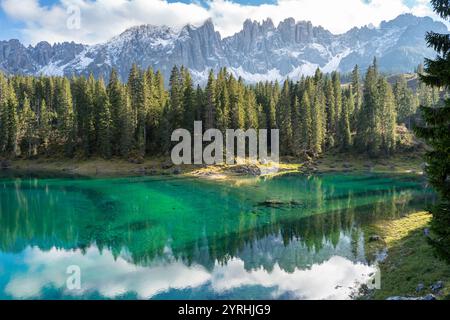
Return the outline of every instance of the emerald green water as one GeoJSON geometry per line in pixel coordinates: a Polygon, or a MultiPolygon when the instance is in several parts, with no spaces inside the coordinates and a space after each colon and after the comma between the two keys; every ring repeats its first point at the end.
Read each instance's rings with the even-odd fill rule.
{"type": "Polygon", "coordinates": [[[311,177],[296,175],[268,179],[240,179],[233,182],[216,182],[182,178],[143,177],[107,179],[39,178],[0,178],[0,299],[346,299],[358,283],[365,282],[374,270],[373,260],[365,254],[363,226],[381,219],[394,218],[428,207],[434,196],[425,186],[423,181],[413,177],[366,174],[330,174],[311,177]],[[66,284],[68,266],[78,266],[81,271],[81,289],[70,290],[66,284]]]}

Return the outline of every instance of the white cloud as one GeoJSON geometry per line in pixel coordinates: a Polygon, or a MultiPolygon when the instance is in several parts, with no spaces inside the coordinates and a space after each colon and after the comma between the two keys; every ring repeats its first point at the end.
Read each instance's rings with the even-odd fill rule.
{"type": "Polygon", "coordinates": [[[109,298],[114,298],[129,292],[135,292],[140,299],[147,299],[161,292],[165,292],[173,288],[182,289],[199,286],[210,280],[210,274],[201,266],[188,267],[181,262],[175,262],[168,264],[156,264],[149,267],[138,266],[131,263],[123,257],[114,258],[113,254],[106,250],[101,252],[95,247],[91,247],[83,254],[80,250],[70,251],[58,250],[54,248],[45,252],[35,248],[29,248],[24,251],[24,261],[28,268],[26,272],[18,272],[12,276],[5,288],[6,293],[18,299],[27,299],[39,297],[45,287],[52,286],[59,289],[63,289],[64,294],[76,296],[97,291],[103,296],[109,298]],[[80,266],[82,290],[68,291],[65,287],[67,278],[66,269],[72,265],[80,266]]]}
{"type": "Polygon", "coordinates": [[[224,265],[216,262],[213,269],[209,271],[198,265],[187,266],[182,261],[154,262],[147,266],[134,265],[123,256],[116,257],[108,250],[99,251],[97,247],[90,247],[84,254],[79,250],[68,251],[53,249],[44,252],[36,248],[28,248],[23,252],[26,271],[20,268],[12,272],[4,290],[9,295],[17,299],[29,299],[41,297],[44,289],[50,287],[62,290],[64,295],[76,297],[85,294],[96,292],[107,298],[117,298],[124,294],[132,292],[140,299],[149,299],[160,293],[175,289],[181,290],[191,288],[196,288],[208,284],[215,293],[223,293],[245,286],[253,286],[257,285],[268,288],[274,288],[273,297],[277,298],[285,294],[290,294],[299,299],[348,299],[353,290],[360,284],[368,281],[375,268],[359,263],[355,263],[343,257],[333,256],[323,263],[315,264],[309,269],[296,269],[290,273],[282,270],[277,263],[270,272],[261,268],[254,270],[246,270],[244,261],[238,258],[234,258],[224,265]],[[65,288],[67,278],[66,269],[72,265],[79,266],[81,271],[81,290],[70,291],[65,288]]]}
{"type": "Polygon", "coordinates": [[[132,26],[142,24],[166,25],[180,27],[188,23],[196,25],[200,24],[208,18],[212,18],[217,29],[224,36],[229,36],[240,30],[244,21],[248,18],[260,21],[270,17],[276,24],[288,17],[292,17],[298,20],[310,20],[315,25],[321,25],[335,33],[342,33],[355,26],[363,26],[371,23],[377,26],[381,21],[392,19],[400,14],[409,12],[422,16],[429,15],[437,19],[428,5],[428,0],[417,0],[415,5],[410,9],[400,0],[372,0],[368,3],[358,0],[280,0],[275,4],[265,4],[257,6],[243,5],[228,0],[209,0],[207,9],[196,2],[190,4],[180,3],[169,3],[165,0],[62,0],[57,4],[49,7],[41,6],[37,0],[2,0],[1,4],[4,11],[12,18],[24,23],[26,27],[22,30],[24,42],[35,43],[41,40],[46,40],[50,42],[73,41],[92,44],[105,41],[132,26]],[[72,5],[77,5],[81,11],[81,28],[77,30],[69,30],[66,25],[68,17],[67,8],[72,5]]]}

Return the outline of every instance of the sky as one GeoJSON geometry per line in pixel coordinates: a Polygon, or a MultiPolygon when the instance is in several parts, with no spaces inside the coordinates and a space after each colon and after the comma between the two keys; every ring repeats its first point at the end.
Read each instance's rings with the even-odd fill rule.
{"type": "Polygon", "coordinates": [[[0,40],[15,38],[26,44],[34,44],[44,40],[51,43],[67,41],[73,41],[86,44],[102,43],[119,34],[130,27],[143,24],[166,25],[178,28],[187,24],[200,25],[210,17],[223,37],[232,35],[240,30],[245,19],[260,21],[270,17],[276,25],[285,18],[292,17],[298,20],[309,20],[315,25],[320,25],[334,33],[343,33],[352,28],[372,24],[376,26],[383,20],[390,20],[403,13],[412,13],[419,16],[430,16],[437,20],[441,20],[432,11],[428,0],[256,0],[19,0],[0,0],[0,40]]]}

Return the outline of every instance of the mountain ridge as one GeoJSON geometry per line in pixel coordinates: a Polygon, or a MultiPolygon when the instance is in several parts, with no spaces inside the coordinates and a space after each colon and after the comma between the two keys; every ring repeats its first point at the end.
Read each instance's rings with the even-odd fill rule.
{"type": "Polygon", "coordinates": [[[418,17],[405,13],[390,21],[383,21],[378,28],[364,27],[359,28],[355,27],[342,34],[334,34],[320,26],[314,26],[310,21],[296,21],[292,18],[285,19],[276,26],[270,18],[259,22],[248,19],[243,23],[242,30],[229,37],[222,38],[219,32],[215,30],[213,21],[209,19],[199,26],[187,25],[179,29],[166,26],[142,25],[130,28],[106,42],[95,45],[85,45],[72,42],[59,43],[52,45],[44,41],[32,46],[25,47],[19,40],[0,41],[0,70],[8,74],[49,75],[59,76],[86,75],[93,73],[95,77],[108,78],[111,68],[116,68],[122,80],[126,80],[132,64],[136,63],[143,68],[151,67],[162,72],[167,80],[173,65],[183,65],[190,70],[196,82],[204,82],[210,69],[217,70],[222,67],[226,67],[236,76],[250,82],[269,80],[280,80],[286,77],[297,79],[304,75],[311,75],[319,67],[325,72],[339,71],[348,73],[357,63],[363,70],[369,65],[374,57],[378,58],[381,71],[391,73],[410,72],[426,57],[434,57],[433,49],[427,48],[424,38],[427,31],[448,32],[446,25],[429,17],[418,17]]]}

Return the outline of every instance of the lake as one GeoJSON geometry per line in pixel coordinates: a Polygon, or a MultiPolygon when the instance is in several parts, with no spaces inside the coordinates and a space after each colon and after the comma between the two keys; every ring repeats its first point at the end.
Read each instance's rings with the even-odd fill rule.
{"type": "Polygon", "coordinates": [[[396,218],[412,212],[425,209],[432,203],[434,196],[420,177],[368,174],[327,174],[314,176],[290,175],[271,178],[244,178],[231,181],[210,181],[198,179],[167,177],[99,178],[0,178],[0,299],[349,299],[360,283],[366,282],[375,270],[374,258],[366,255],[364,227],[381,220],[396,218]],[[67,287],[68,269],[72,266],[79,267],[81,288],[75,289],[67,287]]]}

